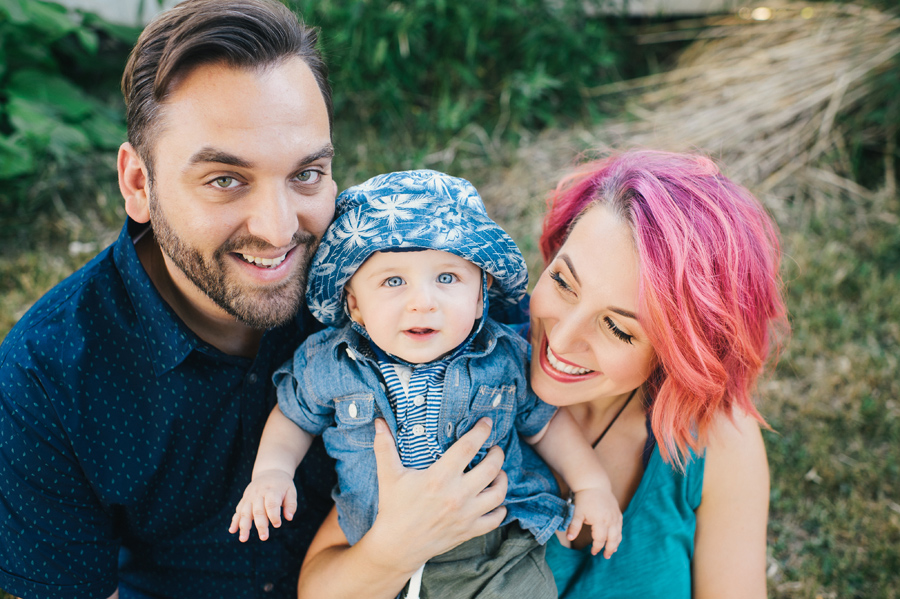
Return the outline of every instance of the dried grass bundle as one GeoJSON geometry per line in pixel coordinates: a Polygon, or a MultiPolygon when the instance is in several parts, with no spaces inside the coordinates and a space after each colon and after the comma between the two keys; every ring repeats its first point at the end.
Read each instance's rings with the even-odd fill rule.
{"type": "MultiPolygon", "coordinates": [[[[754,190],[778,213],[784,207],[779,199],[826,189],[867,199],[870,192],[835,173],[820,160],[831,148],[842,148],[843,140],[834,126],[836,117],[858,105],[871,91],[871,75],[887,66],[900,52],[900,18],[851,4],[791,2],[741,10],[739,14],[685,22],[680,26],[645,36],[644,42],[694,38],[673,70],[643,78],[589,89],[584,93],[589,102],[625,101],[626,116],[588,131],[542,136],[518,152],[517,165],[500,180],[490,181],[484,195],[497,204],[502,214],[510,210],[510,203],[522,198],[522,185],[535,185],[526,194],[545,192],[559,175],[558,168],[580,148],[648,147],[678,151],[704,151],[722,162],[730,176],[754,190]]],[[[895,172],[892,163],[885,171],[895,172]]]]}
{"type": "MultiPolygon", "coordinates": [[[[592,136],[611,145],[643,145],[678,150],[701,149],[722,160],[732,176],[762,194],[784,186],[792,175],[816,166],[817,161],[828,149],[841,144],[833,127],[837,115],[853,107],[870,92],[870,75],[888,64],[900,51],[900,18],[850,4],[787,3],[754,11],[746,8],[738,15],[710,19],[673,70],[651,77],[588,90],[595,97],[626,91],[643,90],[626,105],[631,119],[605,125],[592,136]],[[761,21],[754,20],[753,15],[770,17],[761,21]]],[[[843,186],[861,192],[849,182],[843,186]]],[[[661,36],[645,36],[649,42],[661,36]]]]}

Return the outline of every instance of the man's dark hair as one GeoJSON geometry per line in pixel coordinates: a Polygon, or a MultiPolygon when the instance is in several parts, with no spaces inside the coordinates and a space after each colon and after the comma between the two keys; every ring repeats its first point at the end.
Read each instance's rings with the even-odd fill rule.
{"type": "Polygon", "coordinates": [[[127,107],[128,140],[138,152],[148,167],[152,169],[151,150],[154,136],[160,127],[160,108],[175,85],[195,67],[218,62],[249,69],[271,66],[293,57],[300,57],[312,71],[326,105],[330,128],[333,117],[332,96],[327,77],[327,68],[316,46],[318,35],[317,29],[307,26],[284,5],[274,0],[188,0],[157,16],[143,31],[129,57],[122,80],[122,89],[127,107]]]}

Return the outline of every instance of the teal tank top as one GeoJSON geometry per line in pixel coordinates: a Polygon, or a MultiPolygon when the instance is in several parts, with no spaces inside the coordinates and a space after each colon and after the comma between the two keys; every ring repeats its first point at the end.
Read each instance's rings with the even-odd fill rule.
{"type": "Polygon", "coordinates": [[[701,502],[705,458],[692,455],[684,474],[663,462],[658,447],[654,446],[641,482],[623,515],[623,541],[611,559],[591,555],[589,546],[579,550],[563,547],[555,535],[548,541],[546,557],[553,572],[561,599],[625,599],[644,598],[691,599],[691,562],[693,554],[696,523],[695,511],[701,502]]]}

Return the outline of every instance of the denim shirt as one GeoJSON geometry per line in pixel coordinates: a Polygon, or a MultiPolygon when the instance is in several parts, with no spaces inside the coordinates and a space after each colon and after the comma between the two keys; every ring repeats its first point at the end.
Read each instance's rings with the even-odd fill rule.
{"type": "MultiPolygon", "coordinates": [[[[274,373],[279,405],[285,415],[308,433],[322,436],[327,452],[337,460],[338,483],[333,492],[341,526],[351,544],[355,544],[373,524],[377,513],[378,490],[374,450],[374,418],[384,418],[396,439],[398,429],[397,420],[391,409],[375,357],[366,340],[349,326],[330,328],[309,337],[296,351],[293,358],[274,373]]],[[[543,545],[556,530],[566,527],[573,508],[559,497],[559,489],[548,467],[519,436],[528,437],[539,433],[555,413],[555,408],[544,403],[531,391],[527,380],[529,349],[527,343],[506,327],[488,319],[473,341],[470,352],[454,356],[447,367],[438,428],[438,440],[443,452],[484,416],[493,419],[492,433],[471,464],[479,463],[491,446],[499,445],[505,453],[504,470],[508,475],[507,514],[504,524],[516,520],[543,545]]]]}

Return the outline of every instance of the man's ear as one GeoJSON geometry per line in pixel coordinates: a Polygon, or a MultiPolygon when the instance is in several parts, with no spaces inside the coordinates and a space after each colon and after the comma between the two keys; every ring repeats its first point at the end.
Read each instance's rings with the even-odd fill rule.
{"type": "Polygon", "coordinates": [[[357,299],[349,285],[345,286],[345,295],[348,311],[352,320],[365,327],[360,310],[359,309],[357,299]]]}
{"type": "Polygon", "coordinates": [[[494,279],[492,275],[488,273],[484,273],[487,279],[487,288],[490,289],[490,288],[493,283],[494,279]]]}
{"type": "Polygon", "coordinates": [[[149,203],[149,176],[146,166],[136,150],[130,143],[126,142],[121,145],[118,152],[117,163],[118,178],[120,190],[125,202],[125,211],[131,219],[139,223],[145,223],[150,220],[149,203]]]}

